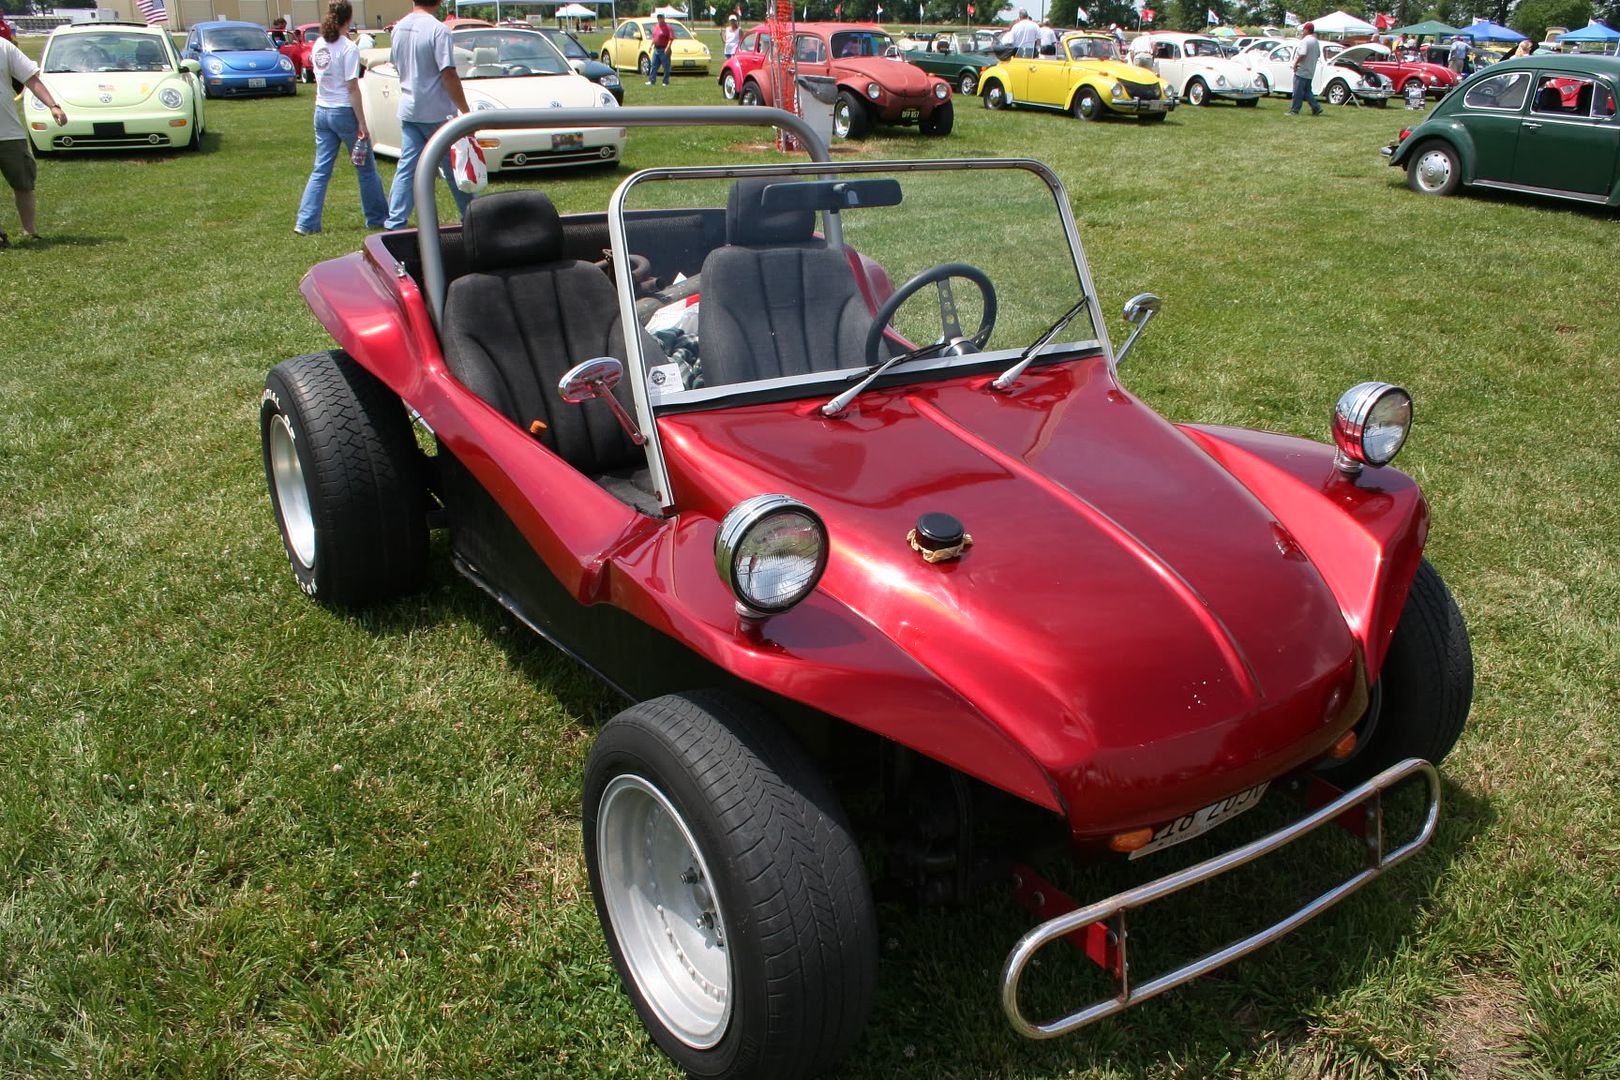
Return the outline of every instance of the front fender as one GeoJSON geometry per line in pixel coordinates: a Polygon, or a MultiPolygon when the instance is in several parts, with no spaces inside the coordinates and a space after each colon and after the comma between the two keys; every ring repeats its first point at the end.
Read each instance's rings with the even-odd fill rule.
{"type": "Polygon", "coordinates": [[[1415,480],[1394,468],[1368,468],[1352,479],[1334,467],[1334,448],[1297,437],[1237,428],[1190,424],[1177,426],[1272,511],[1312,562],[1337,600],[1348,628],[1362,647],[1369,681],[1378,676],[1426,542],[1429,524],[1428,506],[1415,480]]]}
{"type": "Polygon", "coordinates": [[[1390,165],[1405,166],[1415,146],[1431,138],[1438,138],[1450,144],[1457,154],[1463,173],[1462,180],[1463,184],[1472,184],[1475,178],[1477,155],[1473,140],[1465,127],[1454,121],[1441,121],[1431,125],[1425,125],[1420,131],[1416,131],[1398,146],[1390,161],[1390,165]]]}

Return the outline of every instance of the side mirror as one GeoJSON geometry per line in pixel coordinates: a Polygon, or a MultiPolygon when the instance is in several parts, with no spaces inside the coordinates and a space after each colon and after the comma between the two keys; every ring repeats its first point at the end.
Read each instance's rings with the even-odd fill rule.
{"type": "Polygon", "coordinates": [[[196,75],[201,75],[201,64],[197,60],[190,58],[183,58],[180,62],[180,66],[181,70],[196,75]]]}
{"type": "Polygon", "coordinates": [[[623,377],[623,365],[618,359],[611,357],[598,357],[575,366],[563,375],[558,384],[558,392],[563,401],[570,404],[580,404],[597,398],[606,402],[616,419],[635,445],[644,445],[645,437],[612,392],[623,377]]]}
{"type": "Polygon", "coordinates": [[[1123,310],[1124,318],[1134,327],[1115,355],[1115,367],[1121,365],[1144,327],[1159,312],[1162,302],[1158,296],[1150,293],[1142,293],[1134,296],[1127,301],[1123,310]]]}

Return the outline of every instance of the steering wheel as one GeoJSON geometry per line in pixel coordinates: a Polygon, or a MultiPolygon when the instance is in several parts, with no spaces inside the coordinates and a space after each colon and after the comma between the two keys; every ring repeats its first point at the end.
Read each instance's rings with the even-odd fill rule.
{"type": "Polygon", "coordinates": [[[530,76],[534,73],[531,68],[523,64],[513,63],[508,66],[507,73],[508,77],[513,77],[530,76]]]}
{"type": "Polygon", "coordinates": [[[961,355],[979,352],[990,339],[997,313],[996,291],[988,276],[976,267],[963,263],[947,263],[923,271],[896,289],[880,306],[868,331],[865,344],[865,365],[870,367],[880,364],[879,347],[885,329],[904,302],[930,283],[937,287],[943,352],[961,355]],[[982,300],[980,324],[971,336],[965,336],[960,325],[953,293],[949,283],[952,278],[964,279],[976,285],[982,300]]]}

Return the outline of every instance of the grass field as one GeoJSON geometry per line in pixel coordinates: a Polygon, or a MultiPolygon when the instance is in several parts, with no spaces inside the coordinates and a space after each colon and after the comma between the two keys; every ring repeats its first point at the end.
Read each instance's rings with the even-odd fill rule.
{"type": "MultiPolygon", "coordinates": [[[[310,264],[354,250],[363,234],[352,172],[337,174],[320,237],[294,237],[290,226],[312,154],[308,88],[296,99],[212,102],[201,154],[51,157],[40,164],[40,241],[0,256],[0,1076],[668,1076],[616,981],[586,890],[577,824],[579,776],[594,728],[618,707],[589,675],[509,620],[440,561],[428,592],[363,617],[340,618],[303,599],[288,571],[264,492],[255,417],[266,368],[329,343],[295,290],[310,264]]],[[[880,1000],[845,1077],[1620,1077],[1620,514],[1620,329],[1612,215],[1526,199],[1416,197],[1376,153],[1411,114],[1367,109],[1287,121],[1276,99],[1256,109],[1183,109],[1157,128],[961,106],[949,140],[884,135],[860,151],[871,156],[1032,155],[1051,163],[1068,185],[1107,311],[1147,289],[1166,305],[1123,372],[1127,384],[1169,417],[1247,424],[1324,438],[1335,396],[1365,377],[1401,382],[1414,393],[1418,423],[1400,463],[1424,483],[1435,513],[1429,553],[1455,592],[1473,633],[1478,680],[1471,724],[1445,767],[1447,808],[1432,848],[1304,930],[1229,969],[1064,1040],[1027,1044],[1004,1026],[993,974],[1028,918],[999,893],[957,912],[883,907],[880,1000]]],[[[624,169],[542,180],[563,211],[598,209],[628,169],[744,156],[747,131],[633,131],[624,169]]],[[[1167,933],[1171,942],[1206,946],[1250,905],[1304,889],[1308,867],[1218,887],[1167,933]]],[[[689,77],[666,90],[629,82],[626,104],[718,102],[713,81],[689,77]]]]}

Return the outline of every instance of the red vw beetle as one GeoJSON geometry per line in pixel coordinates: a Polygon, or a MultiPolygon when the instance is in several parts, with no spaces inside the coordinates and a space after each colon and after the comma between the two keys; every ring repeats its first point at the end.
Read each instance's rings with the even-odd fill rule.
{"type": "MultiPolygon", "coordinates": [[[[271,504],[296,580],[317,602],[347,608],[387,601],[423,584],[432,528],[445,527],[454,567],[522,622],[598,672],[630,702],[600,729],[583,777],[583,842],[596,907],[625,990],[656,1043],[694,1076],[796,1078],[831,1069],[859,1038],[874,996],[879,938],[869,870],[925,901],[969,900],[985,868],[1004,874],[1042,921],[1011,946],[999,984],[1011,1027],[1030,1038],[1057,1035],[1154,996],[1283,935],[1427,843],[1439,815],[1438,763],[1462,732],[1473,684],[1467,631],[1444,583],[1422,555],[1430,517],[1417,483],[1389,465],[1407,437],[1413,402],[1402,388],[1368,381],[1323,404],[1333,444],[1242,428],[1166,421],[1122,385],[1118,368],[1159,302],[1145,293],[1126,304],[1131,336],[1112,344],[1062,183],[1029,159],[833,163],[807,124],[775,109],[621,109],[619,124],[776,124],[796,131],[811,161],[649,169],[625,179],[602,212],[561,216],[541,191],[513,189],[475,199],[462,226],[371,235],[360,252],[314,266],[300,288],[336,348],[276,365],[262,395],[260,427],[271,504]],[[1349,819],[1361,868],[1278,922],[1158,975],[1132,968],[1125,914],[1349,819]],[[1150,860],[1215,828],[1216,855],[1085,906],[1068,902],[1024,861],[1050,839],[1084,859],[1150,860]],[[1117,993],[1049,1020],[1028,1017],[1018,989],[1031,958],[1059,937],[1078,943],[1117,980],[1117,993]],[[1381,793],[1405,781],[1427,793],[1408,839],[1383,819],[1381,793]],[[1304,794],[1303,817],[1255,837],[1250,808],[1288,791],[1304,794]],[[989,205],[1006,225],[992,246],[960,231],[989,205]]],[[[473,127],[580,125],[590,111],[524,110],[452,120],[423,151],[431,163],[473,127]]],[[[416,204],[432,213],[434,169],[422,168],[416,204]]]]}
{"type": "Polygon", "coordinates": [[[295,30],[287,32],[288,41],[277,50],[292,62],[300,80],[307,83],[314,81],[314,72],[311,57],[312,46],[320,37],[321,23],[306,23],[298,26],[295,30]]]}
{"type": "MultiPolygon", "coordinates": [[[[861,139],[876,125],[916,125],[925,135],[949,135],[955,121],[950,84],[907,63],[892,38],[876,24],[800,22],[794,28],[795,63],[798,75],[830,77],[836,80],[838,94],[834,106],[833,129],[838,138],[861,139]]],[[[771,45],[768,26],[753,27],[740,38],[737,52],[723,64],[719,80],[724,95],[745,105],[776,105],[776,92],[766,61],[771,45]]]]}

